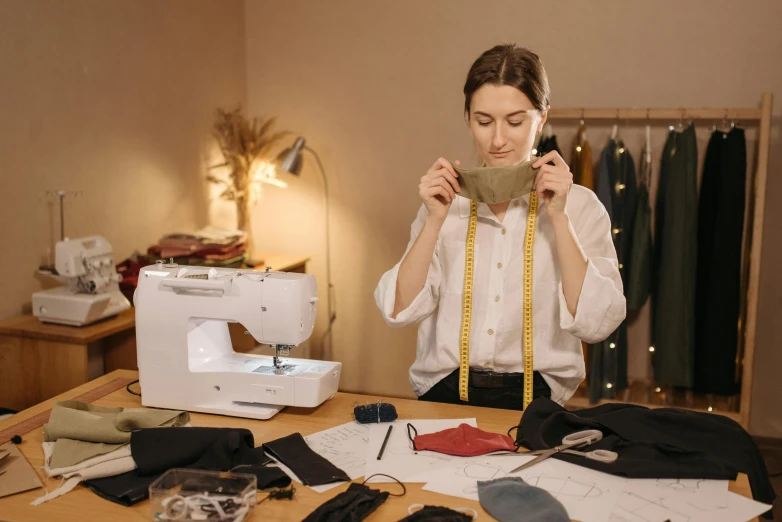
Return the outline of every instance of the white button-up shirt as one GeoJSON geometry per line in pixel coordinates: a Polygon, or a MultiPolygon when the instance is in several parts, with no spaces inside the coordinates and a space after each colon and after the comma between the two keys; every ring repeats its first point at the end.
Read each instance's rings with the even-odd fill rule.
{"type": "MultiPolygon", "coordinates": [[[[588,259],[587,269],[574,317],[569,313],[562,288],[553,224],[545,212],[545,204],[540,201],[533,253],[533,331],[534,369],[542,374],[552,390],[552,400],[562,403],[569,399],[585,376],[585,365],[580,340],[595,344],[609,336],[625,318],[626,305],[608,213],[592,191],[574,184],[568,196],[567,211],[578,239],[588,259]]],[[[529,195],[511,202],[501,223],[485,203],[478,203],[470,347],[470,366],[487,368],[499,372],[523,372],[522,323],[523,288],[523,248],[529,205],[529,195]]],[[[466,239],[470,212],[470,200],[457,196],[440,231],[424,287],[411,304],[393,318],[399,263],[383,275],[375,292],[376,302],[389,326],[398,327],[419,323],[416,358],[410,370],[410,380],[415,393],[420,396],[459,366],[459,342],[461,323],[466,239]]],[[[405,254],[409,251],[424,225],[427,212],[423,204],[411,228],[411,238],[405,254]]]]}

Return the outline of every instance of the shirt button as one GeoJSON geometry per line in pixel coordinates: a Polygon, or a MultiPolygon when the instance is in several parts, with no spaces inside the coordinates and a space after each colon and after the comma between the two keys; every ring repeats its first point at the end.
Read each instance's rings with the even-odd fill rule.
{"type": "Polygon", "coordinates": [[[493,335],[494,332],[493,329],[489,329],[487,333],[490,335],[493,335]]]}
{"type": "Polygon", "coordinates": [[[503,266],[501,262],[498,262],[497,264],[497,268],[502,268],[502,266],[503,266]]]}
{"type": "Polygon", "coordinates": [[[494,302],[498,302],[500,301],[500,297],[501,296],[497,295],[494,300],[496,301],[494,302]]]}
{"type": "Polygon", "coordinates": [[[503,228],[501,233],[503,234],[501,235],[505,235],[506,234],[506,230],[507,229],[503,228]]]}

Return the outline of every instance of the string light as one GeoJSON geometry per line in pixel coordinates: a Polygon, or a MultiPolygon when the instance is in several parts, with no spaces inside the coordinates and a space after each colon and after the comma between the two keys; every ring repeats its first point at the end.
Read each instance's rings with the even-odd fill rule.
{"type": "Polygon", "coordinates": [[[581,146],[576,146],[576,150],[577,152],[581,152],[582,148],[581,146]]]}
{"type": "Polygon", "coordinates": [[[712,412],[713,410],[712,406],[709,406],[708,409],[709,412],[712,412]]]}
{"type": "Polygon", "coordinates": [[[649,348],[649,352],[653,352],[655,351],[655,347],[654,346],[650,346],[649,348]]]}
{"type": "Polygon", "coordinates": [[[611,384],[613,383],[607,383],[606,386],[608,389],[611,389],[613,385],[611,384]]]}
{"type": "Polygon", "coordinates": [[[537,156],[538,152],[536,148],[533,148],[531,152],[531,155],[536,156],[537,156]]]}
{"type": "Polygon", "coordinates": [[[659,393],[661,392],[661,388],[660,387],[656,387],[655,390],[655,392],[659,393]]]}
{"type": "Polygon", "coordinates": [[[669,130],[672,131],[674,130],[674,126],[672,124],[670,127],[669,125],[669,130]]]}
{"type": "Polygon", "coordinates": [[[609,346],[612,350],[613,349],[616,347],[615,343],[610,343],[609,346]]]}
{"type": "Polygon", "coordinates": [[[625,152],[625,148],[623,147],[619,149],[619,153],[622,154],[625,152]]]}
{"type": "Polygon", "coordinates": [[[621,263],[620,262],[618,266],[621,270],[623,268],[623,264],[621,263]]]}

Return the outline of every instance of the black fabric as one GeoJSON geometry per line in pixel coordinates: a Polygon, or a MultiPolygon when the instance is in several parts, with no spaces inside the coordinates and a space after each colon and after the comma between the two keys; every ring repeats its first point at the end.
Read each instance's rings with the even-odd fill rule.
{"type": "MultiPolygon", "coordinates": [[[[459,378],[459,370],[457,369],[434,385],[429,391],[417,398],[422,401],[438,402],[454,404],[467,404],[475,406],[520,410],[523,408],[523,376],[519,381],[518,377],[524,374],[515,374],[517,382],[515,385],[502,388],[484,387],[473,386],[471,378],[468,387],[468,399],[466,403],[460,400],[458,384],[459,378]]],[[[533,397],[551,397],[551,389],[540,373],[536,371],[533,375],[533,397]]],[[[470,370],[471,377],[474,371],[470,370]]]]}
{"type": "Polygon", "coordinates": [[[329,461],[312,450],[299,432],[287,436],[264,444],[263,447],[266,452],[292,470],[305,486],[314,486],[342,481],[351,481],[345,472],[335,466],[329,461]]]}
{"type": "Polygon", "coordinates": [[[260,448],[254,448],[254,439],[250,430],[223,428],[155,428],[138,430],[131,434],[131,453],[138,469],[115,476],[86,481],[85,484],[101,497],[126,506],[132,505],[148,498],[148,486],[168,469],[179,467],[220,471],[229,471],[240,465],[249,465],[253,468],[243,471],[256,474],[259,480],[258,489],[262,488],[263,481],[271,483],[265,487],[284,487],[286,481],[280,475],[281,471],[261,471],[256,469],[271,461],[260,448]]]}
{"type": "Polygon", "coordinates": [[[556,151],[561,156],[561,152],[559,149],[556,135],[553,135],[549,137],[541,137],[540,141],[537,147],[538,156],[542,156],[552,151],[556,151]]]}
{"type": "MultiPolygon", "coordinates": [[[[563,436],[586,429],[599,429],[603,434],[603,439],[583,450],[603,449],[615,451],[620,457],[612,464],[561,453],[553,457],[606,473],[632,478],[689,478],[735,480],[738,471],[747,474],[755,501],[771,504],[775,497],[763,458],[751,437],[738,423],[724,416],[674,408],[649,409],[641,406],[614,403],[570,412],[549,399],[541,398],[532,402],[522,416],[517,435],[517,443],[531,450],[547,449],[561,444],[563,436]]],[[[770,519],[770,510],[765,516],[770,519]]]]}
{"type": "Polygon", "coordinates": [[[237,465],[229,471],[236,473],[251,474],[256,476],[257,480],[257,490],[273,488],[284,488],[290,485],[291,479],[286,473],[276,466],[265,466],[249,464],[245,465],[237,465]]]}
{"type": "Polygon", "coordinates": [[[704,163],[698,211],[698,245],[695,319],[696,323],[695,342],[694,387],[698,392],[724,395],[734,395],[740,392],[740,379],[736,366],[740,318],[742,245],[744,224],[746,174],[747,168],[745,135],[742,129],[734,128],[729,132],[715,131],[710,138],[704,163]]]}
{"type": "Polygon", "coordinates": [[[131,453],[137,465],[139,475],[158,474],[175,467],[189,467],[198,469],[227,470],[239,464],[255,464],[262,465],[271,461],[260,448],[254,448],[254,438],[252,432],[246,429],[204,428],[158,428],[137,431],[131,434],[131,453]]]}
{"type": "Polygon", "coordinates": [[[390,493],[372,489],[362,484],[351,483],[347,490],[339,494],[322,504],[306,517],[302,522],[358,522],[363,520],[378,508],[388,497],[390,493]]]}
{"type": "Polygon", "coordinates": [[[402,519],[398,522],[470,522],[473,518],[466,514],[445,507],[426,505],[421,509],[402,519]]]}

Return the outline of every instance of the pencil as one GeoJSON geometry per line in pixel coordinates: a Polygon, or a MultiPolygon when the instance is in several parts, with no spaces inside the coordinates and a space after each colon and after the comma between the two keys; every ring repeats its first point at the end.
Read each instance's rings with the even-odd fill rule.
{"type": "Polygon", "coordinates": [[[393,427],[393,424],[389,426],[389,427],[386,435],[377,457],[377,460],[381,460],[383,454],[387,443],[389,439],[390,434],[393,427]]]}

